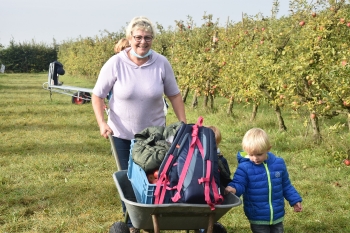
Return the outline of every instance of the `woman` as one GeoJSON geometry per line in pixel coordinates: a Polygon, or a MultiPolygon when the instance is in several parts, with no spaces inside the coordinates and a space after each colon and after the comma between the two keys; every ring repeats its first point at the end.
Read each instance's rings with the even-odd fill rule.
{"type": "MultiPolygon", "coordinates": [[[[134,17],[126,29],[126,37],[129,41],[130,47],[125,49],[112,57],[104,64],[101,70],[95,86],[93,90],[92,103],[97,122],[100,128],[100,134],[108,140],[108,134],[113,134],[121,169],[126,170],[128,166],[130,144],[135,134],[150,126],[165,126],[165,121],[163,95],[165,94],[170,101],[178,120],[186,123],[185,109],[180,92],[175,79],[174,73],[170,64],[166,58],[151,49],[153,40],[156,36],[156,32],[154,27],[149,19],[145,17],[134,17]],[[110,110],[107,123],[104,118],[104,97],[105,99],[111,89],[113,93],[109,103],[110,110]]],[[[129,225],[131,233],[133,230],[132,225],[129,225]]]]}

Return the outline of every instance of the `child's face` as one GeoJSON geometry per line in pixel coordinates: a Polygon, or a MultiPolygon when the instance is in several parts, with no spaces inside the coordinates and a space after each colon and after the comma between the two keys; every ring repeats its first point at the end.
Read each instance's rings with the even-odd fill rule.
{"type": "Polygon", "coordinates": [[[247,152],[249,156],[250,161],[258,165],[259,164],[263,163],[266,159],[267,161],[267,152],[269,151],[262,152],[258,152],[254,151],[250,152],[247,151],[247,152]]]}

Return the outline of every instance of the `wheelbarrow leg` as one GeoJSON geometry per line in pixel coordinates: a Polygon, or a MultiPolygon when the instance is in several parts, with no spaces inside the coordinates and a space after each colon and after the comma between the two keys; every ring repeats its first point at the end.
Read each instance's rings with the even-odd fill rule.
{"type": "Polygon", "coordinates": [[[214,218],[214,214],[210,214],[209,216],[209,220],[208,227],[206,233],[213,233],[214,218]]]}
{"type": "Polygon", "coordinates": [[[152,216],[154,231],[154,233],[160,233],[160,231],[158,221],[158,216],[153,214],[152,216]]]}

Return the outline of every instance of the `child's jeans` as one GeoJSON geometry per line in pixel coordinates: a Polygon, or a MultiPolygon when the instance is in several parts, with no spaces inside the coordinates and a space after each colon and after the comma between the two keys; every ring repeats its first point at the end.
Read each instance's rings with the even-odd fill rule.
{"type": "Polygon", "coordinates": [[[251,229],[253,233],[284,233],[283,222],[281,222],[274,225],[264,225],[254,224],[250,224],[251,229]]]}

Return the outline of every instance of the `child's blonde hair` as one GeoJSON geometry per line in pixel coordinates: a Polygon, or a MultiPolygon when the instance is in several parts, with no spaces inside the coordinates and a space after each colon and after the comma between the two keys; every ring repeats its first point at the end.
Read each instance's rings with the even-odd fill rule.
{"type": "Polygon", "coordinates": [[[120,39],[117,43],[116,43],[114,47],[114,51],[116,54],[128,47],[130,47],[129,41],[125,38],[120,39]]]}
{"type": "Polygon", "coordinates": [[[207,127],[213,130],[215,135],[216,145],[219,145],[221,141],[222,138],[220,130],[216,127],[214,126],[209,126],[207,127]]]}
{"type": "Polygon", "coordinates": [[[147,32],[151,32],[154,39],[156,36],[156,32],[155,28],[152,23],[148,18],[143,16],[138,16],[140,17],[134,17],[128,25],[126,29],[126,35],[127,39],[131,39],[132,35],[132,32],[136,30],[142,30],[147,32]]]}
{"type": "Polygon", "coordinates": [[[249,130],[245,133],[245,134],[242,141],[242,149],[247,152],[250,152],[261,153],[269,151],[271,148],[271,144],[269,138],[267,134],[263,129],[259,128],[253,128],[249,130]]]}

